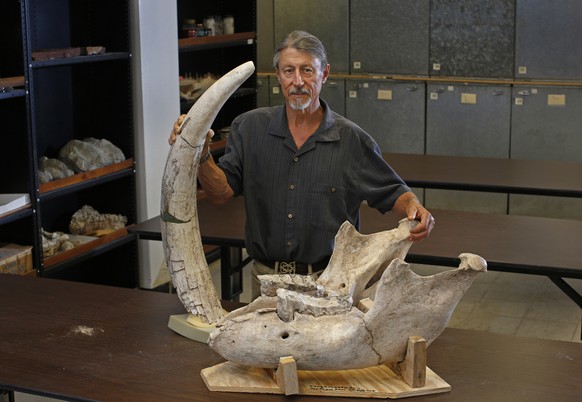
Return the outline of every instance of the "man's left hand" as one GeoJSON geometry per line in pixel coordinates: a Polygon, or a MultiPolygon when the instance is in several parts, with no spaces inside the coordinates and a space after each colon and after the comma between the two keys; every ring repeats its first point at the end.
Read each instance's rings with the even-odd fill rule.
{"type": "Polygon", "coordinates": [[[431,213],[418,202],[410,202],[406,210],[408,220],[416,220],[420,222],[420,223],[410,230],[410,234],[409,239],[412,241],[416,241],[421,240],[425,238],[429,235],[433,228],[435,224],[435,220],[431,213]]]}

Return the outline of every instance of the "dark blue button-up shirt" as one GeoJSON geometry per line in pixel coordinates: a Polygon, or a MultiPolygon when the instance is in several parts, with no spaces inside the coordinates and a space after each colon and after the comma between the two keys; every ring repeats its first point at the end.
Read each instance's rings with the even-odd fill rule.
{"type": "Polygon", "coordinates": [[[342,223],[347,220],[357,227],[359,223],[359,209],[363,200],[383,213],[389,211],[398,197],[405,192],[410,190],[383,159],[378,146],[369,134],[352,122],[330,110],[327,104],[320,100],[325,109],[324,119],[319,127],[298,151],[289,129],[284,106],[257,109],[243,114],[234,119],[225,153],[219,162],[235,195],[244,195],[246,211],[246,245],[249,255],[256,259],[275,261],[297,261],[301,263],[315,263],[331,255],[335,236],[342,223]]]}

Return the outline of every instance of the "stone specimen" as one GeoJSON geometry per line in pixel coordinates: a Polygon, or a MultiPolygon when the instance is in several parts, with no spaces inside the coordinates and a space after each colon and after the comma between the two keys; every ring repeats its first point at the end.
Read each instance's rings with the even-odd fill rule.
{"type": "Polygon", "coordinates": [[[39,160],[39,169],[38,171],[40,183],[45,183],[55,180],[71,176],[75,174],[92,170],[112,164],[124,161],[125,157],[122,151],[112,143],[105,139],[97,139],[91,137],[81,140],[72,140],[66,143],[58,152],[58,159],[42,156],[39,160]]]}
{"type": "Polygon", "coordinates": [[[202,77],[190,78],[184,78],[180,80],[180,97],[186,100],[190,101],[194,101],[198,99],[209,88],[218,80],[212,74],[207,74],[202,77]]]}
{"type": "Polygon", "coordinates": [[[122,151],[112,143],[105,139],[97,139],[89,137],[82,140],[72,140],[66,143],[59,151],[59,160],[63,161],[68,166],[77,173],[84,172],[92,170],[115,163],[124,161],[125,157],[122,151]]]}
{"type": "Polygon", "coordinates": [[[49,232],[43,229],[41,230],[42,236],[43,257],[46,258],[71,249],[77,246],[75,242],[70,240],[69,236],[63,232],[49,232]]]}
{"type": "Polygon", "coordinates": [[[39,179],[41,183],[45,183],[49,182],[53,180],[60,179],[71,176],[75,174],[66,164],[58,159],[42,156],[39,160],[39,179]]]}
{"type": "Polygon", "coordinates": [[[127,217],[116,214],[104,214],[100,213],[91,206],[86,205],[73,214],[69,227],[69,229],[72,234],[86,235],[91,235],[101,230],[115,230],[125,227],[127,223],[127,217]]]}

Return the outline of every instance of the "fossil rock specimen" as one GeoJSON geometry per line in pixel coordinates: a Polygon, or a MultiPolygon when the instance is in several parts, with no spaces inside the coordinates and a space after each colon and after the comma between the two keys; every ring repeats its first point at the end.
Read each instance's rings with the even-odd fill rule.
{"type": "Polygon", "coordinates": [[[66,143],[59,151],[59,159],[76,172],[84,172],[99,168],[111,164],[121,162],[126,159],[123,152],[117,147],[106,139],[97,139],[89,137],[82,140],[72,140],[66,143]]]}
{"type": "Polygon", "coordinates": [[[217,78],[210,74],[207,74],[202,77],[190,78],[185,78],[180,81],[180,97],[186,100],[193,101],[197,100],[201,95],[217,81],[217,78]]]}
{"type": "Polygon", "coordinates": [[[69,240],[69,236],[62,232],[49,232],[42,229],[42,237],[43,257],[46,258],[55,255],[59,253],[73,248],[74,244],[69,240]]]}
{"type": "Polygon", "coordinates": [[[102,167],[108,165],[124,161],[125,157],[122,151],[112,143],[105,139],[97,139],[89,137],[82,140],[72,140],[67,143],[59,150],[58,159],[42,156],[39,160],[39,168],[38,172],[41,183],[46,183],[58,179],[71,176],[77,173],[84,172],[102,167]]]}
{"type": "Polygon", "coordinates": [[[73,214],[69,227],[71,233],[74,234],[89,235],[101,230],[115,230],[125,227],[127,223],[127,217],[116,214],[102,214],[90,206],[86,205],[73,214]]]}
{"type": "Polygon", "coordinates": [[[45,183],[49,182],[53,180],[59,179],[71,176],[75,174],[66,164],[58,159],[42,156],[39,160],[39,179],[41,183],[45,183]]]}

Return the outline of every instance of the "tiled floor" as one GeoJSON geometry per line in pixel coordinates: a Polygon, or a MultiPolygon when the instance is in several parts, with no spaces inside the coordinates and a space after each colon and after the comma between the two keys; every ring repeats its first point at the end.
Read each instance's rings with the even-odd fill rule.
{"type": "MultiPolygon", "coordinates": [[[[449,323],[449,327],[469,329],[521,336],[570,341],[581,342],[581,309],[546,277],[488,271],[486,274],[479,275],[457,306],[449,323]]],[[[449,268],[417,265],[412,269],[420,275],[430,275],[449,268]]],[[[48,402],[54,400],[17,393],[15,402],[48,402]]],[[[220,272],[219,261],[210,265],[215,285],[220,289],[220,272]]],[[[243,289],[250,289],[250,265],[244,268],[243,289]]],[[[582,294],[582,280],[567,280],[569,284],[582,294]]],[[[241,302],[249,302],[249,294],[246,290],[240,297],[241,302]]]]}
{"type": "MultiPolygon", "coordinates": [[[[581,340],[581,326],[582,310],[547,277],[489,271],[486,274],[479,275],[457,306],[448,327],[478,330],[511,335],[580,342],[581,340]]],[[[442,267],[416,266],[412,269],[421,275],[432,274],[437,270],[442,270],[442,267]]],[[[582,280],[566,280],[569,284],[582,294],[582,280]]]]}

